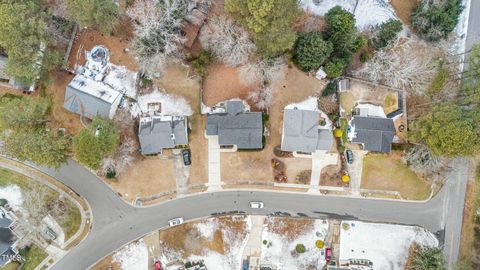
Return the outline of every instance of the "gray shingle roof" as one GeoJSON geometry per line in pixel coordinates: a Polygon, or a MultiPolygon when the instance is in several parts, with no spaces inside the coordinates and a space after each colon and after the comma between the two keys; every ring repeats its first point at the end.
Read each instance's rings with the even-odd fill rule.
{"type": "Polygon", "coordinates": [[[317,150],[330,150],[334,141],[332,131],[325,129],[319,129],[319,112],[315,111],[292,109],[286,109],[284,112],[284,119],[283,136],[281,148],[284,151],[295,152],[293,151],[311,153],[317,150]]]}
{"type": "Polygon", "coordinates": [[[162,149],[169,148],[174,148],[175,146],[188,144],[187,128],[186,123],[186,117],[182,120],[163,121],[159,118],[152,118],[148,119],[144,119],[140,121],[139,130],[139,138],[141,149],[141,153],[145,155],[159,153],[162,149]]]}
{"type": "Polygon", "coordinates": [[[4,255],[11,254],[8,252],[10,252],[12,245],[16,242],[17,238],[16,237],[10,229],[11,228],[2,228],[4,227],[0,228],[0,266],[6,265],[5,264],[9,261],[2,257],[1,255],[6,254],[4,255]]]}
{"type": "Polygon", "coordinates": [[[262,138],[263,134],[262,113],[260,112],[245,112],[244,107],[241,101],[228,101],[226,105],[227,113],[213,114],[207,115],[206,128],[206,135],[218,135],[220,145],[235,145],[240,149],[259,149],[263,147],[262,138]]]}
{"type": "Polygon", "coordinates": [[[67,86],[65,94],[64,108],[72,112],[83,115],[89,118],[92,118],[98,115],[109,119],[112,108],[119,98],[121,98],[121,94],[104,84],[85,77],[81,75],[77,75],[67,86]]]}
{"type": "Polygon", "coordinates": [[[367,117],[355,116],[354,117],[351,125],[355,127],[355,132],[356,136],[353,138],[352,142],[356,143],[360,143],[364,144],[364,149],[369,151],[382,152],[387,153],[391,151],[391,145],[393,141],[395,134],[395,128],[393,120],[388,118],[367,117]]]}

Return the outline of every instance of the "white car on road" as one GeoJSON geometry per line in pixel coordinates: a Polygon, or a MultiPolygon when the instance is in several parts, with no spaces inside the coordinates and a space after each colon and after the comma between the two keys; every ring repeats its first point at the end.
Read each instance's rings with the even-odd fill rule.
{"type": "Polygon", "coordinates": [[[179,225],[183,223],[184,221],[184,219],[180,217],[176,217],[178,218],[174,218],[168,221],[169,226],[171,227],[179,225]]]}
{"type": "Polygon", "coordinates": [[[250,203],[250,207],[254,209],[257,209],[264,208],[264,204],[263,202],[259,202],[253,201],[251,202],[250,203]]]}

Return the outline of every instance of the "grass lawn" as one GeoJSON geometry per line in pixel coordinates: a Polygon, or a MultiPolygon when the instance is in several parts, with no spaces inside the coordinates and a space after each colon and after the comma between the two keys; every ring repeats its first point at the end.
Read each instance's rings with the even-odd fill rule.
{"type": "Polygon", "coordinates": [[[31,247],[20,251],[20,253],[25,261],[24,265],[22,266],[22,270],[32,270],[36,268],[48,255],[45,251],[41,249],[37,246],[36,245],[32,245],[31,247]]]}
{"type": "Polygon", "coordinates": [[[348,122],[346,118],[340,118],[340,127],[342,131],[342,140],[345,145],[348,141],[347,134],[348,122]]]}
{"type": "Polygon", "coordinates": [[[17,262],[11,262],[9,263],[3,267],[0,267],[1,270],[17,270],[20,266],[21,265],[17,262]]]}
{"type": "Polygon", "coordinates": [[[352,93],[348,92],[341,92],[339,96],[339,99],[340,105],[344,111],[344,115],[348,116],[351,115],[352,109],[354,108],[355,104],[355,99],[352,93]]]}
{"type": "MultiPolygon", "coordinates": [[[[34,180],[22,175],[4,168],[0,168],[0,187],[11,185],[17,185],[23,192],[27,192],[31,190],[35,190],[40,184],[34,180]]],[[[80,225],[81,221],[81,215],[79,209],[70,201],[66,199],[62,199],[66,203],[67,209],[66,214],[68,217],[64,221],[59,224],[64,231],[65,235],[65,240],[74,235],[78,229],[80,225]]],[[[49,188],[46,197],[47,197],[46,202],[47,203],[59,196],[57,192],[49,188]]]]}
{"type": "Polygon", "coordinates": [[[376,154],[370,153],[364,156],[361,188],[366,189],[386,190],[393,191],[398,191],[404,199],[420,200],[427,199],[431,193],[430,184],[425,181],[418,176],[404,164],[400,161],[385,154],[376,154]]]}

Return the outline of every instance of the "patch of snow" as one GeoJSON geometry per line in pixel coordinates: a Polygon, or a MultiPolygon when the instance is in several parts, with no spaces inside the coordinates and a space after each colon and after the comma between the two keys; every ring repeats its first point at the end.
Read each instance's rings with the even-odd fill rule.
{"type": "Polygon", "coordinates": [[[247,242],[249,236],[249,232],[248,227],[249,217],[245,217],[245,221],[247,225],[246,230],[246,236],[239,238],[237,233],[229,230],[222,230],[222,232],[224,243],[228,245],[225,254],[221,254],[217,252],[210,250],[204,250],[204,254],[200,255],[192,255],[188,257],[188,261],[198,261],[202,260],[207,268],[208,269],[238,270],[241,267],[243,250],[247,242]]]}
{"type": "Polygon", "coordinates": [[[408,256],[409,248],[413,242],[417,242],[421,246],[437,247],[439,243],[436,237],[431,233],[421,227],[397,225],[369,223],[354,221],[343,221],[340,234],[340,252],[339,259],[341,262],[351,259],[367,259],[373,262],[373,269],[382,269],[403,270],[408,256]],[[343,223],[351,224],[348,230],[343,230],[343,223]]]}
{"type": "Polygon", "coordinates": [[[307,269],[307,266],[319,266],[321,267],[316,269],[321,269],[325,263],[324,252],[323,252],[315,246],[316,239],[324,241],[328,231],[328,220],[315,220],[314,225],[312,230],[300,235],[291,242],[285,235],[280,235],[269,231],[266,225],[262,234],[262,240],[266,240],[270,243],[266,245],[262,245],[262,253],[261,258],[262,262],[267,262],[274,265],[278,269],[307,269]],[[306,247],[306,252],[299,254],[295,252],[296,245],[301,243],[306,247]]]}
{"type": "Polygon", "coordinates": [[[309,11],[318,16],[323,16],[332,8],[338,5],[355,15],[356,23],[357,28],[361,30],[380,24],[391,19],[397,19],[393,8],[388,0],[359,0],[357,5],[357,0],[300,0],[300,4],[303,9],[309,11]]]}
{"type": "Polygon", "coordinates": [[[142,239],[138,241],[130,244],[124,247],[118,251],[113,255],[113,261],[119,263],[121,266],[121,270],[147,270],[149,265],[148,260],[148,250],[146,245],[142,239]]]}
{"type": "Polygon", "coordinates": [[[302,110],[319,111],[318,106],[318,101],[317,97],[311,96],[305,100],[301,102],[297,103],[293,103],[289,104],[284,108],[286,109],[297,109],[302,110]]]}
{"type": "Polygon", "coordinates": [[[224,113],[226,112],[226,108],[225,106],[226,102],[231,101],[242,101],[246,111],[250,111],[250,105],[244,100],[238,98],[234,98],[232,99],[226,100],[218,103],[211,107],[206,106],[202,101],[201,108],[201,113],[204,114],[211,114],[224,113]]]}
{"type": "Polygon", "coordinates": [[[137,78],[137,72],[133,72],[128,70],[125,66],[121,66],[110,64],[107,66],[109,67],[108,71],[105,76],[103,82],[105,83],[117,91],[123,93],[124,95],[133,99],[136,99],[137,95],[137,90],[136,86],[137,78]]]}
{"type": "Polygon", "coordinates": [[[164,115],[181,116],[189,116],[193,114],[193,111],[188,101],[183,97],[162,92],[156,89],[152,92],[138,97],[138,105],[141,112],[146,114],[151,113],[149,108],[149,104],[156,103],[161,103],[161,108],[160,114],[164,115]]]}
{"type": "Polygon", "coordinates": [[[16,185],[9,185],[4,187],[0,187],[0,198],[6,199],[8,202],[13,211],[17,211],[22,209],[22,206],[24,201],[21,189],[16,185]]]}
{"type": "Polygon", "coordinates": [[[210,218],[205,221],[200,223],[196,223],[195,226],[195,227],[203,237],[207,238],[210,241],[212,241],[216,230],[218,229],[218,226],[217,219],[213,218],[210,218]]]}

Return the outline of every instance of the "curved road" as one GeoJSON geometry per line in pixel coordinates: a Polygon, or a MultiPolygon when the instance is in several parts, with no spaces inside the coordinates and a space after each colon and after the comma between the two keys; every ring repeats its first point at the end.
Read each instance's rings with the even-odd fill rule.
{"type": "MultiPolygon", "coordinates": [[[[51,268],[56,270],[73,269],[84,270],[123,245],[150,232],[166,226],[169,219],[180,216],[188,220],[209,216],[216,213],[235,211],[244,211],[250,214],[268,214],[279,211],[288,213],[294,216],[307,216],[315,218],[326,217],[348,219],[358,219],[367,221],[418,225],[438,234],[442,238],[444,234],[442,230],[447,229],[445,247],[450,239],[460,239],[461,215],[459,222],[455,214],[450,214],[452,210],[461,207],[457,203],[462,202],[461,208],[457,212],[462,213],[464,193],[457,192],[467,182],[468,162],[457,158],[451,165],[454,169],[449,174],[447,184],[436,197],[426,202],[412,202],[316,195],[303,193],[268,191],[222,191],[190,195],[148,207],[135,207],[125,202],[106,185],[92,173],[74,161],[70,161],[58,171],[46,168],[38,168],[68,186],[88,201],[92,209],[93,221],[93,228],[84,241],[75,247],[61,260],[51,268]],[[259,200],[265,203],[265,209],[250,209],[248,201],[259,200]],[[458,231],[448,228],[458,227],[458,231]]],[[[454,242],[451,249],[455,260],[458,255],[458,248],[454,242]]]]}

